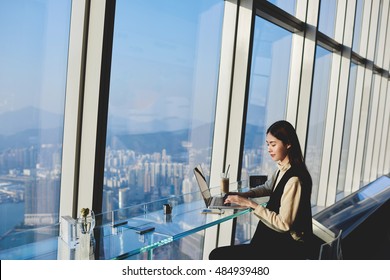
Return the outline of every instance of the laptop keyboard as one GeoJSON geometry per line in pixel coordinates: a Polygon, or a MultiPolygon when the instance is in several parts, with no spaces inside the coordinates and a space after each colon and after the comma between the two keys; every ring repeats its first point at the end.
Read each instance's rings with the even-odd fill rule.
{"type": "Polygon", "coordinates": [[[230,206],[230,203],[224,204],[225,199],[227,198],[227,195],[223,196],[225,197],[217,197],[213,198],[213,200],[211,206],[230,206]]]}

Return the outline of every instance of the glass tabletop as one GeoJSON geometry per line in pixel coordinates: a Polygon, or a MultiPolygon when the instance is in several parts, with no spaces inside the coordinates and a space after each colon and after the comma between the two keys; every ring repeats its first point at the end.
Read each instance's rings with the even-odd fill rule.
{"type": "MultiPolygon", "coordinates": [[[[13,234],[8,237],[14,246],[0,248],[0,259],[124,259],[137,254],[150,251],[156,248],[197,232],[250,212],[250,209],[225,209],[219,214],[212,213],[204,214],[203,210],[207,208],[200,191],[176,196],[171,196],[148,203],[141,204],[105,213],[100,213],[94,217],[95,226],[91,234],[81,234],[79,229],[74,235],[74,242],[64,241],[63,230],[60,223],[23,232],[13,234]],[[171,206],[172,210],[170,214],[164,213],[164,207],[167,203],[171,206]],[[14,247],[15,243],[20,244],[14,247]]],[[[245,191],[248,187],[246,181],[230,183],[230,191],[245,191]]],[[[212,193],[218,193],[219,186],[211,189],[212,193]]]]}
{"type": "MultiPolygon", "coordinates": [[[[148,251],[207,228],[250,212],[250,209],[224,209],[218,214],[213,213],[205,214],[202,211],[207,207],[199,192],[196,192],[177,197],[172,197],[155,201],[150,203],[119,210],[112,214],[114,222],[106,223],[95,231],[96,240],[100,241],[100,248],[97,252],[97,258],[102,259],[123,259],[133,255],[148,251]],[[164,214],[164,204],[168,204],[172,206],[172,210],[171,214],[164,214]],[[145,233],[139,231],[143,229],[145,233]]],[[[232,183],[237,185],[230,189],[241,189],[242,184],[232,183]]]]}
{"type": "Polygon", "coordinates": [[[218,224],[249,212],[249,209],[239,209],[241,210],[226,209],[220,214],[203,214],[202,211],[205,207],[202,201],[188,203],[175,206],[170,214],[165,214],[161,211],[150,212],[140,216],[131,218],[124,224],[114,228],[107,226],[101,228],[100,233],[104,235],[99,237],[101,247],[97,257],[100,259],[123,259],[133,255],[141,253],[166,244],[173,241],[218,224]],[[146,233],[140,232],[140,228],[146,230],[146,233]]]}

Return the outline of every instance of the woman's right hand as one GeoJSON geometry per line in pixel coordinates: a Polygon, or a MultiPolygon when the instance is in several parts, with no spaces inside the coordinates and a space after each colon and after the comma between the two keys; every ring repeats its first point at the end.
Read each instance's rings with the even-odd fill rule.
{"type": "Polygon", "coordinates": [[[251,200],[250,201],[247,197],[241,196],[244,195],[242,194],[247,195],[248,192],[244,193],[240,193],[236,195],[232,194],[227,196],[226,200],[225,198],[225,203],[232,203],[240,205],[240,206],[249,207],[253,209],[255,209],[258,205],[257,203],[251,200]]]}

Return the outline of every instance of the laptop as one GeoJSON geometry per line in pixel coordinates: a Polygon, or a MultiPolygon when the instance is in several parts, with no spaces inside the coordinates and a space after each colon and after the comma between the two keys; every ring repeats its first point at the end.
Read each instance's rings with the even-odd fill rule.
{"type": "Polygon", "coordinates": [[[223,196],[212,196],[208,185],[204,175],[200,166],[196,166],[193,170],[201,193],[207,208],[212,209],[245,209],[248,207],[244,207],[236,204],[224,204],[224,201],[227,195],[223,196]]]}

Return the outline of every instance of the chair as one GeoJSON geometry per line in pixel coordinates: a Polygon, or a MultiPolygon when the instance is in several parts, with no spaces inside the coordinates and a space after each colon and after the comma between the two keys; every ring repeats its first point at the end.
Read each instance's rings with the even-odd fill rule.
{"type": "Polygon", "coordinates": [[[254,188],[255,187],[263,184],[267,181],[268,177],[265,175],[250,175],[249,178],[249,184],[250,188],[254,188]]]}
{"type": "Polygon", "coordinates": [[[319,259],[322,260],[341,260],[343,259],[341,246],[342,234],[342,230],[341,229],[335,238],[332,241],[324,243],[320,246],[319,259]]]}

